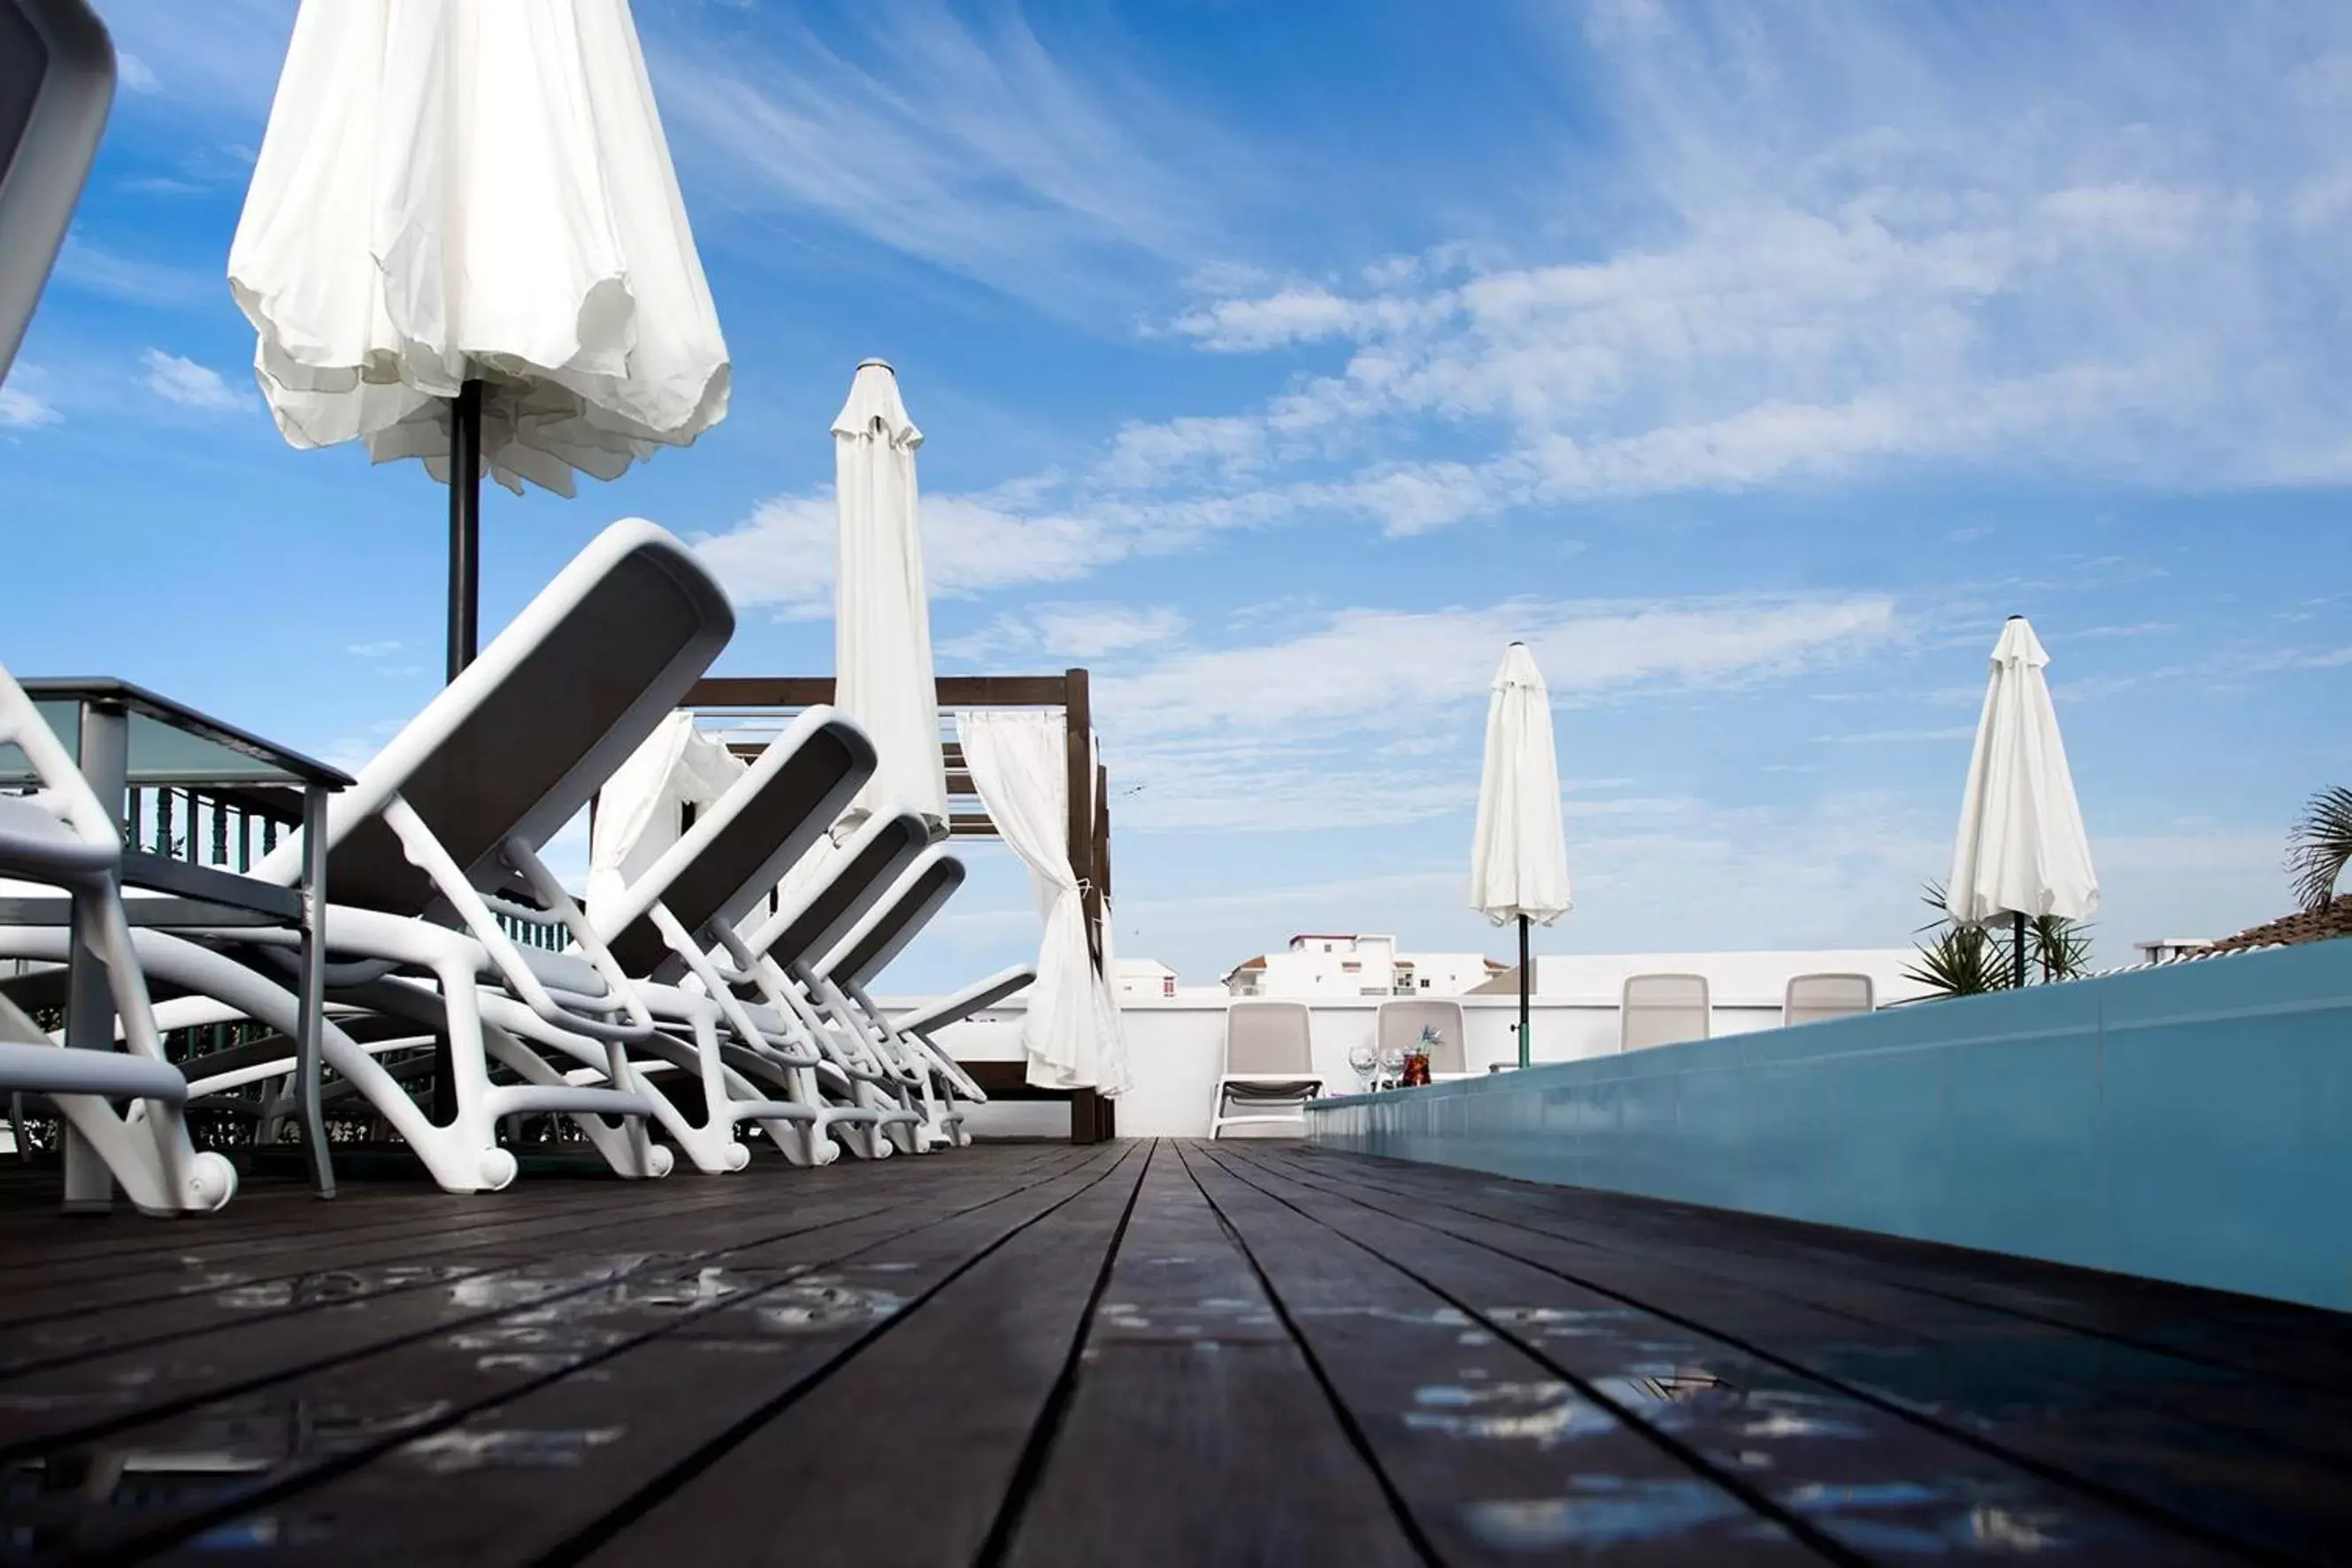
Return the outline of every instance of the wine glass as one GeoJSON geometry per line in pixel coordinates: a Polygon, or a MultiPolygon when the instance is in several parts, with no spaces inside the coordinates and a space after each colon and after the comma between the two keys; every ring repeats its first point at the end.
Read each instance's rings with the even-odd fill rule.
{"type": "Polygon", "coordinates": [[[1372,1085],[1373,1074],[1379,1064],[1379,1054],[1371,1043],[1366,1042],[1352,1047],[1348,1053],[1348,1060],[1358,1079],[1358,1093],[1369,1092],[1372,1085]]]}
{"type": "Polygon", "coordinates": [[[1401,1082],[1406,1054],[1402,1047],[1395,1044],[1391,1044],[1381,1052],[1380,1059],[1386,1083],[1392,1087],[1401,1082]]]}

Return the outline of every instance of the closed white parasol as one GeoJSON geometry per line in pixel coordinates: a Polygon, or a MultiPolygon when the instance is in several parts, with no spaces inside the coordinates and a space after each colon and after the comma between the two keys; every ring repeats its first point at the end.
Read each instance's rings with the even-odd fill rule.
{"type": "Polygon", "coordinates": [[[478,479],[485,471],[519,493],[526,480],[569,497],[576,472],[611,480],[662,446],[685,446],[724,416],[730,381],[728,354],[672,167],[627,0],[303,0],[228,263],[231,291],[257,331],[256,372],[282,435],[298,448],[362,440],[376,461],[415,458],[451,485],[451,675],[471,659],[475,644],[478,479]]]}
{"type": "Polygon", "coordinates": [[[2024,617],[2010,617],[1992,653],[1988,689],[1975,740],[1947,895],[1948,911],[1962,925],[1980,926],[2006,913],[2013,919],[2015,984],[2025,983],[2024,921],[2045,914],[2080,920],[2097,910],[2099,887],[2044,671],[2050,658],[2024,617]]]}
{"type": "Polygon", "coordinates": [[[904,808],[922,816],[938,837],[946,835],[948,811],[919,520],[915,454],[924,438],[905,410],[893,368],[878,359],[859,365],[847,400],[832,427],[835,448],[838,546],[835,586],[836,707],[863,726],[875,743],[879,765],[835,830],[838,837],[875,812],[904,808]]]}
{"type": "Polygon", "coordinates": [[[1529,1061],[1530,923],[1549,925],[1572,908],[1564,842],[1557,759],[1548,690],[1530,652],[1523,643],[1513,642],[1492,682],[1483,773],[1474,839],[1469,903],[1498,925],[1517,922],[1520,952],[1519,1063],[1529,1061]]]}

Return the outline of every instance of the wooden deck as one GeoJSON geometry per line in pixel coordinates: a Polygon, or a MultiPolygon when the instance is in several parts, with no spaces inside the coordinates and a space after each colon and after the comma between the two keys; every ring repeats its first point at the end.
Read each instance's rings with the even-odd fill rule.
{"type": "Polygon", "coordinates": [[[0,1444],[5,1447],[5,1561],[381,1564],[1247,1564],[1897,1563],[1978,1557],[2126,1564],[2352,1559],[2352,1335],[2342,1317],[1994,1258],[1270,1143],[1001,1145],[937,1158],[649,1184],[538,1178],[492,1198],[455,1201],[422,1186],[362,1181],[331,1206],[259,1180],[214,1221],[67,1220],[39,1177],[0,1176],[0,1444]]]}

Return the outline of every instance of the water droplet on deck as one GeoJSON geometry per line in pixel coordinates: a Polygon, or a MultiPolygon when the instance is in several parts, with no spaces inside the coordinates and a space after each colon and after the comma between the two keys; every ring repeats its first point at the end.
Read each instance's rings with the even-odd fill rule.
{"type": "Polygon", "coordinates": [[[625,1431],[625,1427],[468,1430],[462,1428],[434,1434],[403,1446],[399,1454],[435,1475],[447,1475],[489,1468],[561,1468],[576,1467],[588,1450],[617,1440],[625,1431]]]}

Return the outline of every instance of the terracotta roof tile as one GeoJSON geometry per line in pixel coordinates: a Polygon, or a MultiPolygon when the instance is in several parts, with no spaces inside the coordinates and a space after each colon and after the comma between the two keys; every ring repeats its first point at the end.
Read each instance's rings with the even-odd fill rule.
{"type": "Polygon", "coordinates": [[[2303,911],[2249,929],[2216,942],[2210,952],[2218,953],[2268,946],[2303,943],[2352,936],[2352,895],[2345,895],[2320,908],[2303,911]]]}

